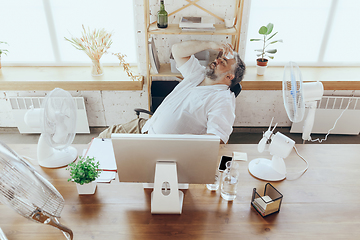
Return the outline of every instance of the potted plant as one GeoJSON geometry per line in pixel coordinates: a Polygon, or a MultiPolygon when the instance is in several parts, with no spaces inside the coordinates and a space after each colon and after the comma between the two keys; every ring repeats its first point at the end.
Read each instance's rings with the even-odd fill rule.
{"type": "Polygon", "coordinates": [[[76,183],[77,189],[79,194],[94,194],[96,189],[96,179],[100,174],[101,170],[98,169],[100,164],[99,161],[95,162],[95,158],[90,158],[88,155],[85,159],[82,157],[80,155],[78,161],[71,163],[70,163],[66,169],[70,171],[70,177],[67,181],[72,181],[76,183]]]}
{"type": "Polygon", "coordinates": [[[268,46],[274,44],[278,42],[282,42],[282,40],[274,40],[270,41],[278,32],[273,33],[275,34],[269,35],[272,33],[274,25],[270,23],[266,26],[262,26],[258,31],[260,35],[264,35],[262,36],[264,37],[255,39],[250,39],[250,41],[261,41],[262,43],[262,49],[257,49],[254,51],[259,52],[257,55],[259,57],[257,60],[257,74],[259,75],[263,75],[267,66],[268,61],[267,57],[271,59],[275,58],[274,57],[273,55],[277,52],[277,49],[272,49],[266,50],[268,46]]]}
{"type": "MultiPolygon", "coordinates": [[[[0,70],[1,68],[1,55],[4,53],[6,56],[8,51],[9,50],[5,49],[0,48],[0,70]]],[[[9,43],[5,42],[0,41],[0,44],[6,44],[9,45],[7,44],[9,43]]]]}

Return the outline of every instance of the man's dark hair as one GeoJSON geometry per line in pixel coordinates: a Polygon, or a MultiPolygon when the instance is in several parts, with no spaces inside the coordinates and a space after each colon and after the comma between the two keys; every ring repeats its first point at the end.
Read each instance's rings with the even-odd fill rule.
{"type": "Polygon", "coordinates": [[[241,59],[238,53],[235,52],[234,54],[236,61],[236,65],[234,66],[234,70],[235,76],[231,81],[231,83],[230,88],[234,87],[234,86],[242,81],[244,77],[246,68],[245,64],[241,59]]]}

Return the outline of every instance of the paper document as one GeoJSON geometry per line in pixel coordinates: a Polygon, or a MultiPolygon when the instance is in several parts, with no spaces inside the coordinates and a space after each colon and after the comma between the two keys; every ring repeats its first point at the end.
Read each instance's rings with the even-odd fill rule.
{"type": "Polygon", "coordinates": [[[95,157],[95,161],[99,161],[100,164],[99,169],[110,171],[117,171],[117,167],[111,139],[93,138],[88,148],[86,154],[85,152],[84,157],[88,156],[91,157],[95,157]]]}
{"type": "Polygon", "coordinates": [[[101,175],[96,179],[96,182],[101,182],[108,183],[115,179],[116,175],[116,172],[112,171],[103,171],[99,174],[101,175]]]}
{"type": "Polygon", "coordinates": [[[112,142],[111,139],[93,138],[88,148],[89,149],[85,149],[83,154],[84,158],[88,156],[91,157],[89,158],[95,157],[95,161],[99,161],[100,164],[98,168],[102,170],[99,177],[95,180],[98,182],[110,182],[115,179],[117,170],[117,167],[113,150],[112,142]]]}
{"type": "MultiPolygon", "coordinates": [[[[114,171],[101,171],[100,176],[94,181],[101,183],[109,183],[116,178],[116,172],[114,171]]],[[[85,149],[84,148],[82,156],[83,155],[84,157],[85,155],[88,150],[89,149],[85,149]]]]}
{"type": "Polygon", "coordinates": [[[233,152],[232,156],[233,158],[233,160],[247,161],[247,153],[241,152],[233,152]]]}

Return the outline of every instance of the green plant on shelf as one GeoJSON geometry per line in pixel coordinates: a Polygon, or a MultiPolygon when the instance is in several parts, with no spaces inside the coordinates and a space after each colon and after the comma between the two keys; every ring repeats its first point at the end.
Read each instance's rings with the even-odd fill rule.
{"type": "Polygon", "coordinates": [[[70,163],[66,169],[70,171],[70,177],[67,181],[72,181],[81,185],[89,183],[95,180],[100,174],[101,170],[98,169],[100,164],[99,161],[95,162],[95,158],[90,158],[88,155],[85,159],[81,156],[79,156],[79,158],[76,162],[70,163]]]}
{"type": "Polygon", "coordinates": [[[272,59],[274,58],[273,54],[277,53],[277,49],[272,49],[266,50],[268,46],[274,44],[278,42],[283,42],[283,40],[275,40],[269,41],[279,32],[276,32],[270,36],[268,36],[272,33],[274,25],[271,23],[270,23],[266,26],[261,26],[261,27],[258,32],[258,33],[264,37],[260,38],[250,39],[250,41],[261,41],[263,46],[262,49],[255,49],[256,52],[260,52],[257,55],[261,61],[261,62],[268,61],[264,58],[267,57],[268,57],[272,59]]]}
{"type": "MultiPolygon", "coordinates": [[[[6,49],[0,48],[0,57],[2,53],[3,54],[7,55],[7,52],[10,52],[6,49]]],[[[3,44],[10,45],[6,42],[4,42],[0,41],[0,45],[3,44]]]]}

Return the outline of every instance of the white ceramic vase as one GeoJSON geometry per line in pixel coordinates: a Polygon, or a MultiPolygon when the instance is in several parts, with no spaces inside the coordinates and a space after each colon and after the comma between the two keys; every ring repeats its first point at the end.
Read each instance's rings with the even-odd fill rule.
{"type": "Polygon", "coordinates": [[[259,66],[257,65],[256,67],[257,71],[257,75],[262,76],[263,76],[267,67],[268,66],[259,66]]]}
{"type": "Polygon", "coordinates": [[[95,181],[91,182],[90,183],[81,185],[77,183],[76,184],[78,192],[79,195],[94,194],[96,190],[97,184],[97,182],[95,181]]]}

